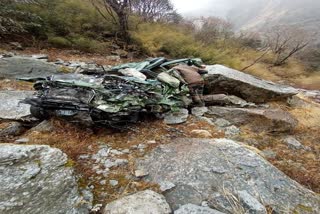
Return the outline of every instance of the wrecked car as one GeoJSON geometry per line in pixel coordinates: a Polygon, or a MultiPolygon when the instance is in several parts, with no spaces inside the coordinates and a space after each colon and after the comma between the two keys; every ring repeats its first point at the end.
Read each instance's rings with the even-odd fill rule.
{"type": "Polygon", "coordinates": [[[30,79],[20,79],[26,81],[33,81],[36,92],[34,97],[26,99],[22,102],[31,105],[31,112],[34,117],[41,119],[47,119],[51,117],[60,117],[66,119],[71,122],[81,123],[87,125],[101,125],[116,128],[122,128],[126,125],[137,122],[141,114],[151,114],[158,115],[170,111],[174,111],[187,106],[191,104],[189,89],[183,78],[172,68],[176,65],[184,65],[196,67],[201,67],[202,63],[200,59],[183,59],[170,61],[164,58],[157,58],[138,63],[129,63],[113,67],[108,70],[87,72],[56,75],[44,78],[30,79]]]}

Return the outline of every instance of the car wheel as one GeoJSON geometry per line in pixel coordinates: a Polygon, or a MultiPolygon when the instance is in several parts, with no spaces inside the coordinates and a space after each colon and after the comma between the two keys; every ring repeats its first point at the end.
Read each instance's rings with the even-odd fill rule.
{"type": "Polygon", "coordinates": [[[43,108],[34,106],[31,106],[30,109],[31,115],[41,120],[45,120],[49,118],[49,114],[47,114],[43,108]]]}

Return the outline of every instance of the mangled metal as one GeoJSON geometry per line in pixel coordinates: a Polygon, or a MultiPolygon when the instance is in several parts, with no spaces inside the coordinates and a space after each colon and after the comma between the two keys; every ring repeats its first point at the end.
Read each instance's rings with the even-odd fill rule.
{"type": "Polygon", "coordinates": [[[31,105],[31,113],[38,118],[45,119],[49,117],[56,116],[66,118],[71,122],[78,122],[88,125],[98,124],[117,128],[132,122],[136,122],[142,113],[151,114],[165,113],[169,111],[176,111],[191,104],[188,85],[184,82],[182,77],[172,68],[177,65],[182,64],[186,66],[201,66],[201,60],[197,59],[186,59],[171,61],[164,58],[157,58],[142,62],[125,64],[113,67],[101,73],[101,69],[96,74],[93,70],[88,74],[73,74],[55,75],[45,78],[21,79],[27,81],[36,81],[34,87],[37,92],[35,96],[24,100],[23,102],[31,105]]]}

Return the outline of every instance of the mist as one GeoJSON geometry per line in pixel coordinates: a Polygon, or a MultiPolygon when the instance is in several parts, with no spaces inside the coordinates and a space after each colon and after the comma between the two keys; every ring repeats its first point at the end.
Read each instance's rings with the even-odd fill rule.
{"type": "Polygon", "coordinates": [[[311,31],[320,31],[320,1],[308,0],[199,0],[195,1],[173,0],[172,1],[178,12],[185,17],[201,17],[214,16],[226,19],[233,24],[235,30],[259,30],[276,25],[291,25],[308,29],[311,31]]]}

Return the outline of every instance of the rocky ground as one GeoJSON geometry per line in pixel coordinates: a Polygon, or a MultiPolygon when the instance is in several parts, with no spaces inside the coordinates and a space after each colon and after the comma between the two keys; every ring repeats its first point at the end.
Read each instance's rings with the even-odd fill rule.
{"type": "MultiPolygon", "coordinates": [[[[97,69],[97,65],[76,55],[72,58],[56,54],[50,57],[50,64],[44,55],[35,55],[31,57],[11,56],[7,53],[0,60],[0,139],[0,177],[4,184],[0,189],[0,213],[175,213],[179,214],[192,213],[320,213],[320,207],[320,111],[320,92],[281,86],[217,65],[208,67],[209,73],[206,79],[208,83],[206,91],[215,95],[206,98],[210,106],[181,111],[172,115],[166,115],[164,120],[145,118],[129,130],[122,132],[100,128],[86,128],[53,118],[47,121],[38,121],[30,116],[29,106],[19,103],[24,97],[32,95],[32,84],[15,81],[15,78],[38,75],[48,75],[61,72],[80,72],[84,70],[97,69]]],[[[119,63],[120,57],[114,56],[107,60],[119,63]]]]}

